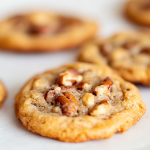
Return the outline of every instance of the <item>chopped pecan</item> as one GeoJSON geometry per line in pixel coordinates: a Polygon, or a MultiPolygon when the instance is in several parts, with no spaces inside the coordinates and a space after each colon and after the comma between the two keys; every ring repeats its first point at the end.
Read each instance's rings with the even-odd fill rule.
{"type": "Polygon", "coordinates": [[[142,10],[149,11],[150,11],[150,1],[148,0],[146,1],[145,1],[143,5],[141,5],[142,10]]]}
{"type": "Polygon", "coordinates": [[[29,33],[35,35],[43,34],[47,34],[51,32],[51,27],[48,25],[44,25],[40,26],[36,25],[30,25],[28,32],[29,33]]]}
{"type": "Polygon", "coordinates": [[[100,85],[95,88],[94,93],[94,94],[98,95],[105,94],[107,95],[108,91],[109,91],[111,86],[113,83],[113,82],[110,77],[107,77],[100,85]]]}
{"type": "Polygon", "coordinates": [[[47,92],[46,92],[44,97],[46,101],[47,102],[51,102],[51,98],[55,96],[55,93],[54,88],[49,89],[47,92]]]}
{"type": "Polygon", "coordinates": [[[113,48],[111,44],[107,43],[103,44],[102,43],[99,47],[100,53],[104,56],[108,56],[110,53],[112,49],[113,48]]]}
{"type": "Polygon", "coordinates": [[[62,92],[67,91],[71,89],[75,89],[74,88],[73,86],[60,86],[62,92]]]}
{"type": "Polygon", "coordinates": [[[149,54],[150,54],[150,48],[143,48],[140,53],[149,54]]]}
{"type": "Polygon", "coordinates": [[[62,95],[56,96],[55,101],[56,101],[60,102],[62,111],[63,114],[69,116],[74,116],[74,115],[76,111],[75,105],[76,107],[78,105],[77,101],[73,95],[72,96],[69,92],[65,92],[63,93],[64,95],[63,97],[62,95]]]}
{"type": "Polygon", "coordinates": [[[11,19],[14,23],[15,26],[19,25],[19,24],[24,22],[28,20],[27,19],[25,16],[21,15],[18,15],[11,18],[11,19]]]}
{"type": "Polygon", "coordinates": [[[81,20],[73,18],[60,17],[61,25],[62,23],[62,28],[63,28],[74,25],[80,24],[83,22],[81,20]]]}
{"type": "Polygon", "coordinates": [[[77,84],[76,88],[77,86],[77,89],[84,90],[82,89],[89,90],[91,88],[91,84],[88,82],[79,82],[81,83],[77,84]]]}
{"type": "Polygon", "coordinates": [[[103,85],[108,87],[109,89],[110,87],[113,83],[113,82],[110,77],[108,77],[99,85],[103,85]]]}
{"type": "Polygon", "coordinates": [[[93,94],[91,93],[87,93],[82,97],[82,101],[84,105],[88,107],[92,107],[95,103],[95,99],[93,94]]]}
{"type": "Polygon", "coordinates": [[[123,44],[122,43],[122,47],[126,49],[130,49],[137,45],[137,41],[129,41],[127,42],[123,44]]]}
{"type": "Polygon", "coordinates": [[[76,70],[72,69],[70,69],[60,74],[58,80],[58,84],[64,86],[70,86],[74,85],[74,84],[82,81],[82,76],[80,75],[79,74],[76,70]]]}
{"type": "Polygon", "coordinates": [[[101,102],[90,111],[90,115],[95,116],[97,116],[104,115],[110,107],[109,100],[102,100],[101,102]]]}

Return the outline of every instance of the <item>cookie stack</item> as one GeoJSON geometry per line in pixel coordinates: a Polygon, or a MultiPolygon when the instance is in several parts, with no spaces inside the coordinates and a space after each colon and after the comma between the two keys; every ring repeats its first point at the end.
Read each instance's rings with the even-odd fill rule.
{"type": "MultiPolygon", "coordinates": [[[[150,42],[149,44],[150,35],[149,31],[143,30],[118,33],[109,38],[89,40],[93,38],[96,33],[98,28],[96,24],[90,21],[78,19],[78,18],[40,12],[42,13],[33,13],[15,16],[8,19],[0,23],[0,48],[10,51],[25,52],[54,52],[64,50],[81,46],[81,51],[78,58],[80,62],[69,64],[63,66],[32,77],[24,86],[16,96],[15,107],[16,116],[28,130],[43,136],[66,142],[80,142],[98,139],[103,139],[111,137],[115,132],[124,132],[139,121],[146,111],[146,107],[136,87],[133,83],[139,83],[145,85],[150,85],[150,42]]],[[[147,0],[131,0],[126,7],[126,13],[129,18],[135,22],[145,25],[150,25],[147,18],[142,20],[135,15],[137,12],[145,16],[149,14],[147,0]]],[[[6,93],[0,82],[0,106],[5,97],[6,93]]]]}

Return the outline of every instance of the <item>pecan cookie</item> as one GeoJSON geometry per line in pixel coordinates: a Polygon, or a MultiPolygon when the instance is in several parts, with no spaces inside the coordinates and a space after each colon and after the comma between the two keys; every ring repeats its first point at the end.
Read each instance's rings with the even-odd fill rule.
{"type": "Polygon", "coordinates": [[[127,4],[125,10],[126,16],[132,21],[138,24],[143,25],[150,26],[150,0],[130,0],[127,4]]]}
{"type": "Polygon", "coordinates": [[[79,57],[80,62],[81,61],[99,64],[101,65],[105,65],[107,64],[114,69],[125,79],[131,82],[137,83],[141,83],[146,85],[150,85],[150,44],[149,39],[150,41],[150,35],[148,30],[148,32],[144,31],[146,32],[138,31],[140,32],[120,33],[115,35],[107,39],[104,39],[88,44],[82,48],[82,51],[79,57]]]}
{"type": "Polygon", "coordinates": [[[129,129],[133,125],[142,117],[146,110],[145,105],[142,100],[137,88],[132,84],[125,81],[106,66],[102,66],[86,64],[82,63],[76,63],[74,64],[69,64],[53,70],[48,71],[42,74],[36,76],[29,80],[16,97],[15,107],[17,118],[20,119],[23,124],[27,129],[32,131],[43,136],[52,138],[66,142],[81,142],[85,141],[111,137],[115,132],[123,132],[129,129]]]}
{"type": "Polygon", "coordinates": [[[42,13],[34,13],[15,16],[1,22],[0,25],[0,48],[2,49],[6,49],[11,51],[26,52],[34,52],[55,51],[64,50],[76,47],[94,36],[97,30],[97,25],[94,23],[89,21],[85,21],[71,17],[57,15],[45,13],[40,12],[42,13]]]}
{"type": "Polygon", "coordinates": [[[3,86],[2,82],[0,82],[0,109],[2,107],[2,103],[4,100],[6,96],[6,91],[4,85],[3,86]]]}

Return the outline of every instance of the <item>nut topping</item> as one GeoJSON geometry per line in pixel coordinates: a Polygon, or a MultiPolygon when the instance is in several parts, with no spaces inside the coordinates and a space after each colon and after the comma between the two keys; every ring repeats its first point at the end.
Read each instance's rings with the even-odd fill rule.
{"type": "Polygon", "coordinates": [[[107,95],[111,85],[113,84],[113,80],[112,82],[111,78],[107,77],[100,85],[95,88],[94,92],[96,95],[100,95],[105,94],[107,95]]]}
{"type": "Polygon", "coordinates": [[[82,89],[89,90],[91,88],[91,84],[87,82],[81,82],[77,85],[77,89],[84,90],[82,89]]]}
{"type": "Polygon", "coordinates": [[[54,100],[60,102],[62,111],[63,114],[69,116],[74,116],[74,115],[76,111],[75,105],[76,107],[78,105],[77,101],[73,95],[72,95],[68,92],[64,92],[64,94],[63,92],[64,96],[60,95],[55,97],[57,98],[54,100]]]}
{"type": "Polygon", "coordinates": [[[85,106],[90,107],[94,106],[95,102],[95,100],[94,95],[90,93],[86,93],[82,98],[82,101],[85,106]]]}
{"type": "Polygon", "coordinates": [[[112,45],[108,43],[104,44],[102,44],[99,46],[100,54],[101,52],[103,56],[106,56],[110,54],[108,53],[110,53],[112,49],[112,45]]]}
{"type": "Polygon", "coordinates": [[[148,54],[150,54],[150,48],[143,48],[141,51],[141,53],[148,54]]]}
{"type": "Polygon", "coordinates": [[[135,45],[136,47],[137,41],[129,41],[125,43],[121,46],[126,49],[130,49],[134,47],[135,45]]]}
{"type": "Polygon", "coordinates": [[[110,107],[109,101],[107,100],[102,100],[101,102],[90,111],[90,115],[95,116],[99,116],[105,114],[110,107]]]}
{"type": "Polygon", "coordinates": [[[71,69],[69,70],[68,70],[64,72],[59,75],[58,84],[61,85],[66,86],[70,86],[74,85],[74,84],[82,81],[82,76],[80,75],[79,74],[76,70],[71,69]]]}
{"type": "Polygon", "coordinates": [[[148,0],[147,1],[146,0],[142,6],[141,5],[142,10],[149,11],[150,11],[150,1],[148,0]]]}

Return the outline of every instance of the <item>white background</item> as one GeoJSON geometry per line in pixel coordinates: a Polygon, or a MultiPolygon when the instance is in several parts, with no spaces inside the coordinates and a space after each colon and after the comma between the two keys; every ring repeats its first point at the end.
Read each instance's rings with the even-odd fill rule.
{"type": "MultiPolygon", "coordinates": [[[[113,137],[109,139],[80,143],[79,144],[65,143],[43,137],[35,134],[27,130],[16,118],[14,110],[14,100],[15,96],[24,83],[35,74],[40,73],[44,71],[61,65],[70,62],[75,62],[78,55],[79,50],[72,50],[74,51],[67,52],[39,54],[27,54],[11,53],[0,51],[0,78],[5,84],[7,88],[8,96],[4,103],[3,107],[0,111],[0,150],[34,150],[32,149],[41,150],[85,150],[92,150],[90,149],[99,150],[150,150],[150,118],[148,118],[150,115],[150,87],[142,86],[138,86],[140,92],[147,107],[147,112],[143,117],[136,125],[132,127],[124,134],[117,133],[113,137]]],[[[23,11],[36,10],[43,10],[67,13],[75,14],[80,17],[88,17],[96,21],[100,26],[100,30],[98,35],[105,36],[111,35],[116,32],[119,31],[137,28],[137,27],[126,20],[123,15],[123,10],[126,0],[58,0],[4,0],[0,2],[0,19],[2,19],[17,12],[23,11]]]]}

